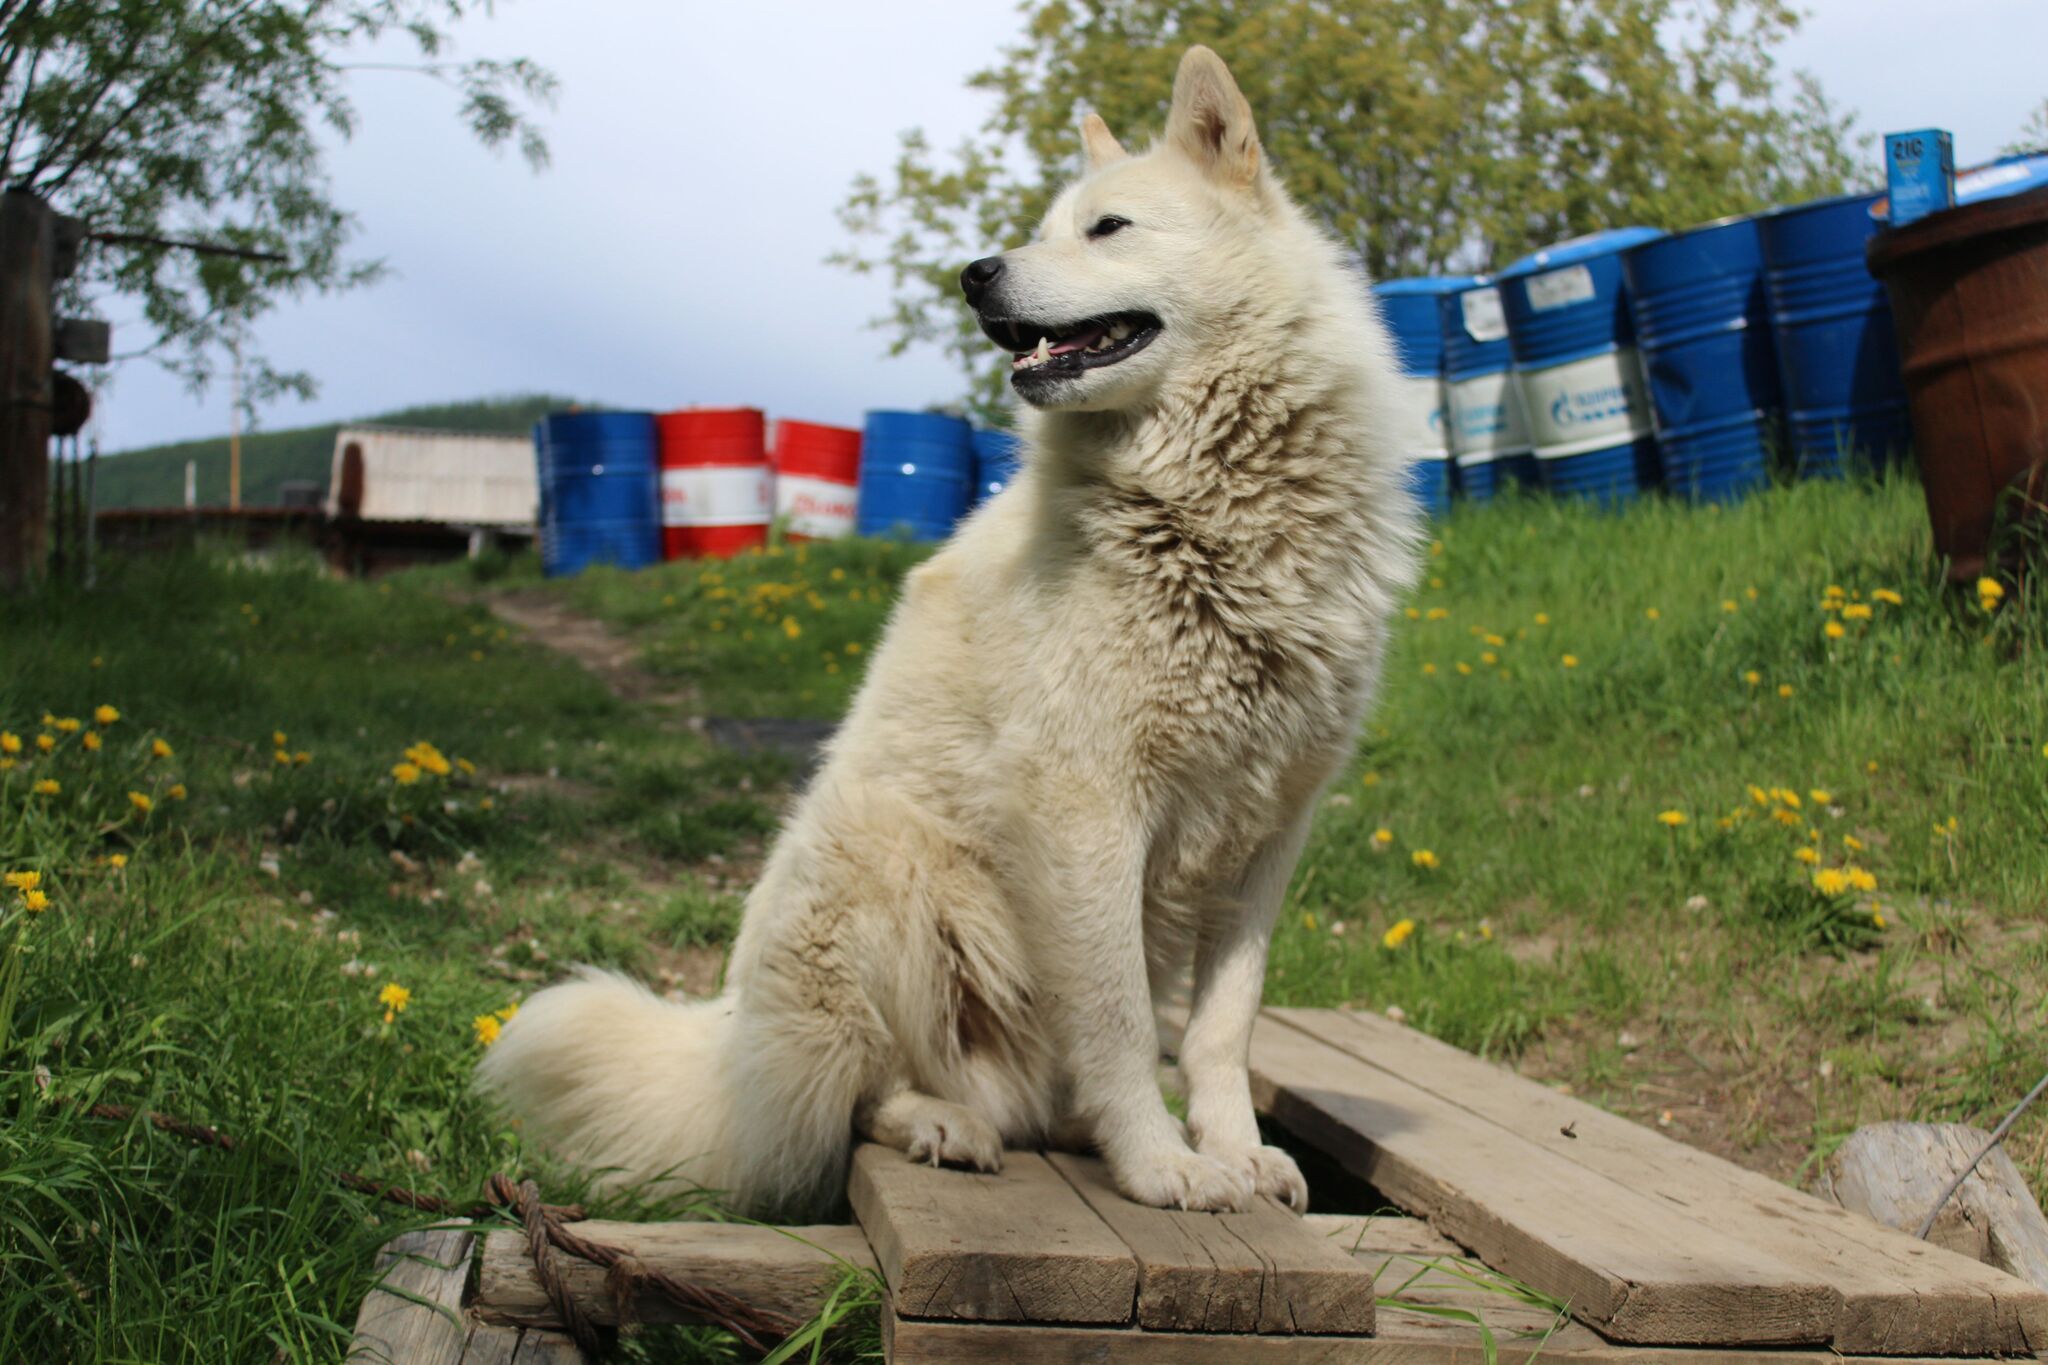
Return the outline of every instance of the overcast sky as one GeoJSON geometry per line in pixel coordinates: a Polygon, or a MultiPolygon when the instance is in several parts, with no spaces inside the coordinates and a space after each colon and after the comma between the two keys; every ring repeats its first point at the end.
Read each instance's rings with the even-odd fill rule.
{"type": "MultiPolygon", "coordinates": [[[[510,0],[460,32],[461,56],[533,56],[561,79],[559,104],[542,114],[554,165],[535,175],[515,155],[484,152],[457,122],[452,96],[416,76],[366,71],[352,78],[361,128],[331,156],[334,194],[362,220],[358,252],[387,260],[392,275],[371,289],[286,305],[259,323],[258,339],[280,367],[311,370],[322,386],[315,401],[282,400],[258,415],[267,428],[364,415],[412,404],[527,391],[566,393],[627,405],[746,404],[780,415],[856,425],[868,407],[913,407],[957,396],[958,379],[934,353],[891,359],[868,322],[886,306],[886,284],[823,264],[845,240],[834,213],[852,176],[890,164],[899,130],[921,125],[941,147],[980,124],[988,101],[961,84],[1018,30],[1011,0],[902,0],[880,5],[745,0],[510,0]]],[[[1805,0],[1814,15],[1787,53],[1787,65],[1811,70],[1868,133],[1933,126],[1952,129],[1960,164],[1993,156],[2048,93],[2048,0],[1805,0]]],[[[99,405],[104,450],[224,432],[225,388],[198,400],[145,361],[124,366],[99,405]]]]}

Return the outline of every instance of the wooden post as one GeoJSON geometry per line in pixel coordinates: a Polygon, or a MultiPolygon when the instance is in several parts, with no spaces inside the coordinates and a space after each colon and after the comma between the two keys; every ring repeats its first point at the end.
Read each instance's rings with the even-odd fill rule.
{"type": "Polygon", "coordinates": [[[54,256],[53,215],[44,200],[24,190],[0,192],[0,590],[17,590],[40,576],[46,558],[49,508],[49,451],[53,396],[53,346],[51,296],[54,256]]]}
{"type": "Polygon", "coordinates": [[[241,505],[241,400],[242,367],[239,342],[233,348],[232,388],[230,422],[229,504],[229,509],[239,509],[241,505]]]}

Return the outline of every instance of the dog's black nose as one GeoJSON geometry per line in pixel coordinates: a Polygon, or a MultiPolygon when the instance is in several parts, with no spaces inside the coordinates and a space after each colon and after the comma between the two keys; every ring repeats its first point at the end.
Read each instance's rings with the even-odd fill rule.
{"type": "Polygon", "coordinates": [[[971,306],[979,307],[988,290],[1004,269],[1004,262],[1001,256],[990,256],[973,261],[964,268],[960,277],[961,288],[966,299],[971,306]]]}

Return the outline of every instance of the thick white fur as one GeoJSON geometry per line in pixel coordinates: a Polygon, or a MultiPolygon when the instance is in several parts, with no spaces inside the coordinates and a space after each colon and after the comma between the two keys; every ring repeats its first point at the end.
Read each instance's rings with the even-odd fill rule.
{"type": "Polygon", "coordinates": [[[1096,119],[1084,132],[1092,169],[1053,204],[1036,242],[1009,253],[993,310],[1055,323],[1131,309],[1158,314],[1164,330],[1147,349],[1039,394],[1023,420],[1025,472],[910,576],[862,691],[750,894],[722,997],[674,1005],[600,972],[539,992],[487,1054],[480,1079],[542,1140],[620,1185],[681,1178],[721,1190],[755,1215],[800,1218],[837,1199],[855,1131],[925,1158],[995,1168],[1001,1149],[1079,1135],[1095,1142],[1125,1193],[1149,1204],[1238,1209],[1260,1191],[1306,1206],[1295,1163],[1258,1140],[1245,1066],[1269,933],[1319,792],[1348,754],[1380,665],[1386,618],[1414,573],[1416,522],[1398,462],[1396,369],[1363,279],[1289,201],[1262,162],[1250,114],[1220,60],[1197,48],[1184,61],[1161,144],[1130,158],[1096,119]],[[1193,963],[1194,991],[1181,1057],[1190,1095],[1186,1129],[1169,1116],[1157,1088],[1153,1000],[1193,963]],[[1107,213],[1132,225],[1094,240],[1085,229],[1107,213]]]}

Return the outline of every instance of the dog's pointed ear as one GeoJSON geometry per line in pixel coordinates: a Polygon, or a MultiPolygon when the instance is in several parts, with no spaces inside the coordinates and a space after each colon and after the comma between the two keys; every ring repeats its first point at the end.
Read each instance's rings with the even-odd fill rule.
{"type": "Polygon", "coordinates": [[[1166,128],[1166,141],[1194,160],[1205,172],[1237,188],[1252,185],[1259,171],[1261,152],[1251,110],[1223,61],[1211,49],[1199,45],[1189,49],[1178,68],[1166,128]]]}
{"type": "Polygon", "coordinates": [[[1092,111],[1084,116],[1080,128],[1089,171],[1097,170],[1126,158],[1128,154],[1115,137],[1099,114],[1092,111]]]}

